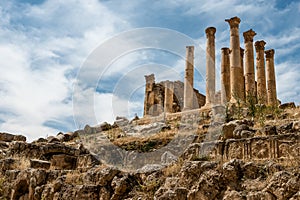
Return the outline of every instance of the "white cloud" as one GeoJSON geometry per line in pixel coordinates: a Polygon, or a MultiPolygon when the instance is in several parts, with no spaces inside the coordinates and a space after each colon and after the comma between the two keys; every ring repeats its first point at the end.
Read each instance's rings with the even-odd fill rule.
{"type": "MultiPolygon", "coordinates": [[[[60,122],[71,116],[73,112],[71,98],[74,79],[74,76],[67,77],[66,74],[77,70],[89,53],[102,41],[121,30],[128,24],[111,12],[96,0],[81,1],[73,0],[64,1],[54,0],[49,0],[42,4],[36,5],[20,4],[16,7],[16,2],[9,3],[1,2],[0,7],[1,24],[0,33],[1,37],[0,42],[0,60],[1,72],[0,76],[1,92],[1,99],[0,103],[1,113],[0,117],[2,122],[0,126],[1,131],[5,131],[15,133],[22,133],[28,136],[29,140],[48,134],[54,134],[58,132],[57,128],[53,127],[48,127],[44,124],[48,121],[60,122]]],[[[75,127],[71,124],[65,124],[65,127],[75,127]]],[[[62,123],[72,123],[69,120],[62,123]]]]}

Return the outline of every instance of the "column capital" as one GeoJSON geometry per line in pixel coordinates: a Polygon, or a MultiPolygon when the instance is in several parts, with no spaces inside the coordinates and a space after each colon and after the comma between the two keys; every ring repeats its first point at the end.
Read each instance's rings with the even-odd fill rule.
{"type": "Polygon", "coordinates": [[[240,49],[240,54],[242,58],[244,55],[244,50],[241,46],[240,49]]]}
{"type": "Polygon", "coordinates": [[[253,39],[256,34],[256,32],[251,29],[250,30],[243,32],[243,35],[245,43],[251,41],[249,42],[253,42],[253,39]]]}
{"type": "Polygon", "coordinates": [[[194,50],[194,46],[186,46],[186,50],[189,52],[193,52],[194,50]]]}
{"type": "Polygon", "coordinates": [[[263,50],[264,50],[265,47],[264,47],[266,43],[266,42],[262,40],[260,41],[256,41],[255,43],[255,47],[256,51],[263,50]]]}
{"type": "Polygon", "coordinates": [[[232,28],[238,28],[239,26],[240,21],[241,23],[240,17],[239,19],[236,15],[235,17],[233,17],[229,19],[225,19],[225,21],[229,23],[231,29],[232,28]]]}
{"type": "Polygon", "coordinates": [[[273,58],[275,53],[275,50],[273,49],[269,49],[271,50],[267,50],[265,51],[266,57],[266,59],[273,58]]]}
{"type": "Polygon", "coordinates": [[[225,47],[221,48],[221,51],[224,52],[225,55],[229,55],[231,51],[228,47],[225,47]]]}
{"type": "Polygon", "coordinates": [[[205,32],[207,37],[214,36],[214,35],[216,32],[216,28],[214,27],[209,27],[205,29],[205,32]]]}

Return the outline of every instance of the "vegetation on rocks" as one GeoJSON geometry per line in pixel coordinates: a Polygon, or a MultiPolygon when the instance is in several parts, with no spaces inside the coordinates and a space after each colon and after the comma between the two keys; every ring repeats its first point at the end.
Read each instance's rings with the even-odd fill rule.
{"type": "MultiPolygon", "coordinates": [[[[85,126],[84,130],[80,130],[70,133],[60,133],[56,136],[41,138],[28,144],[21,136],[16,137],[11,134],[2,133],[0,144],[1,157],[0,162],[0,199],[31,199],[35,200],[46,199],[143,199],[157,199],[161,200],[170,199],[186,200],[199,199],[203,200],[218,199],[290,199],[295,200],[300,198],[300,157],[299,153],[300,131],[300,109],[296,107],[278,108],[272,108],[266,107],[262,110],[256,106],[250,106],[239,115],[230,115],[230,121],[219,122],[219,118],[210,118],[211,113],[204,113],[192,114],[187,117],[182,115],[165,121],[153,122],[148,122],[143,119],[137,119],[131,122],[123,117],[117,120],[119,124],[106,124],[96,127],[85,126]],[[147,153],[154,153],[165,147],[182,133],[192,132],[188,137],[192,137],[184,152],[178,156],[170,149],[157,159],[161,164],[148,164],[136,170],[127,171],[114,165],[110,165],[93,153],[86,144],[100,144],[104,149],[107,141],[101,143],[101,138],[108,138],[111,143],[128,152],[147,153]],[[263,124],[259,121],[263,115],[263,124]]],[[[128,166],[133,166],[139,161],[134,157],[122,157],[117,150],[113,155],[121,159],[127,159],[128,166]]]]}

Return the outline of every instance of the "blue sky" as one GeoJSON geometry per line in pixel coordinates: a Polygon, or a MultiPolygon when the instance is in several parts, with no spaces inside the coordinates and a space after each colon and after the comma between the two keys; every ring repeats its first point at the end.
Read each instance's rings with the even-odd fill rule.
{"type": "MultiPolygon", "coordinates": [[[[184,62],[181,56],[159,49],[139,49],[125,54],[114,60],[108,68],[100,65],[84,74],[85,87],[79,87],[80,110],[85,120],[81,122],[74,122],[74,109],[73,98],[74,88],[77,83],[78,73],[83,73],[80,69],[95,50],[105,42],[127,31],[148,27],[157,27],[172,30],[185,35],[195,41],[200,53],[195,55],[200,69],[195,79],[195,87],[203,93],[205,87],[203,78],[205,66],[202,57],[205,46],[205,28],[212,26],[217,27],[216,40],[216,47],[217,69],[219,68],[220,48],[229,46],[229,25],[223,21],[236,15],[241,18],[240,31],[241,46],[243,47],[242,32],[252,28],[257,34],[254,39],[267,41],[266,49],[274,48],[278,98],[284,102],[294,101],[299,105],[300,87],[300,58],[299,54],[300,46],[300,1],[275,0],[265,1],[235,0],[211,1],[181,0],[162,0],[158,1],[134,0],[125,1],[119,0],[14,0],[8,1],[0,0],[0,104],[0,131],[27,135],[30,140],[63,131],[71,131],[82,127],[89,122],[90,116],[86,110],[87,97],[92,96],[94,101],[90,102],[93,108],[97,124],[106,121],[112,122],[117,115],[132,117],[135,113],[142,114],[144,73],[155,72],[157,81],[168,79],[175,80],[183,80],[184,62]],[[89,85],[90,82],[97,82],[96,86],[89,85]],[[99,70],[104,73],[99,74],[99,70]]],[[[101,55],[98,59],[100,60],[119,47],[113,46],[107,50],[107,55],[101,55]]],[[[170,38],[163,41],[165,45],[169,43],[178,43],[170,38]]],[[[121,49],[123,43],[119,43],[121,49]]],[[[183,52],[186,47],[182,46],[183,52]]]]}

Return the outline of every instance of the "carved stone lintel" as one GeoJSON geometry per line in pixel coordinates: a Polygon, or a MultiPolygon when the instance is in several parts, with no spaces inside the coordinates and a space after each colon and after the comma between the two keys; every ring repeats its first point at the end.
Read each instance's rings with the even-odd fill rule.
{"type": "Polygon", "coordinates": [[[225,19],[225,21],[229,23],[231,29],[232,28],[238,28],[239,26],[240,21],[241,23],[240,17],[239,19],[236,15],[235,17],[233,17],[229,19],[225,19]]]}
{"type": "Polygon", "coordinates": [[[253,42],[253,39],[256,34],[256,32],[251,29],[249,30],[244,32],[243,35],[245,43],[251,41],[249,42],[253,42]]]}
{"type": "Polygon", "coordinates": [[[264,50],[266,42],[262,40],[260,41],[256,41],[255,43],[255,47],[256,51],[263,50],[264,50]]]}

